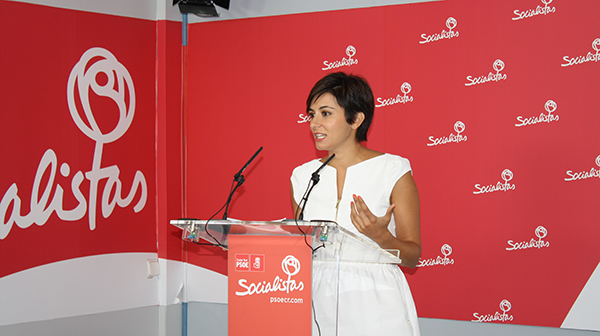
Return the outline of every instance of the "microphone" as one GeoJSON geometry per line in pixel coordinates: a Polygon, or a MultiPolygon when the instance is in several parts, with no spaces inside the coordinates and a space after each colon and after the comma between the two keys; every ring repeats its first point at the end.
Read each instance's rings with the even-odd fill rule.
{"type": "Polygon", "coordinates": [[[320,175],[319,174],[322,169],[332,161],[335,156],[335,154],[332,154],[316,171],[312,173],[312,175],[311,179],[314,183],[314,185],[313,186],[317,184],[318,183],[320,179],[320,175]]]}
{"type": "Polygon", "coordinates": [[[249,164],[253,161],[258,154],[262,151],[263,147],[261,146],[255,153],[242,168],[241,168],[239,172],[234,175],[234,180],[237,181],[241,178],[239,177],[242,176],[242,180],[243,180],[243,176],[241,175],[246,168],[247,168],[249,164]]]}
{"type": "Polygon", "coordinates": [[[312,185],[309,181],[309,187],[305,193],[304,197],[302,198],[298,207],[301,210],[299,215],[298,216],[298,220],[303,220],[303,216],[304,208],[306,207],[306,203],[310,194],[312,190],[320,180],[320,176],[319,174],[322,169],[332,161],[336,154],[332,154],[315,172],[313,172],[311,177],[312,185]]]}
{"type": "Polygon", "coordinates": [[[239,186],[241,186],[245,181],[244,176],[241,174],[262,150],[264,148],[261,146],[239,171],[234,175],[234,182],[238,182],[235,186],[231,191],[228,197],[225,207],[223,218],[226,221],[227,217],[228,208],[232,198],[232,196],[239,186]]]}

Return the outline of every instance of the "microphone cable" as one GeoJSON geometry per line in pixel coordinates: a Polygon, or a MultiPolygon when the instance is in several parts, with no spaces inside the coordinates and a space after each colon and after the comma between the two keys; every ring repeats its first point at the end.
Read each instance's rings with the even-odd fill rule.
{"type": "MultiPolygon", "coordinates": [[[[207,234],[209,236],[216,242],[214,243],[200,243],[195,241],[191,241],[194,243],[198,245],[218,246],[219,247],[223,248],[224,250],[228,249],[228,247],[220,242],[220,241],[209,232],[208,227],[209,222],[227,206],[229,202],[229,199],[224,205],[207,220],[206,221],[203,225],[204,226],[204,230],[207,234]]],[[[230,195],[234,190],[234,183],[237,181],[233,180],[232,183],[230,190],[230,195]]]]}
{"type": "Polygon", "coordinates": [[[299,203],[294,216],[294,220],[297,227],[304,236],[304,240],[306,245],[310,248],[313,254],[320,248],[325,246],[324,242],[319,246],[317,248],[313,248],[311,243],[310,245],[307,240],[307,235],[300,227],[298,223],[298,219],[303,220],[303,213],[309,196],[312,190],[320,180],[320,171],[332,161],[335,156],[334,152],[330,157],[326,159],[316,171],[312,173],[311,178],[309,181],[307,188],[299,203]]]}
{"type": "MultiPolygon", "coordinates": [[[[298,206],[294,215],[294,220],[297,228],[303,235],[305,244],[311,249],[311,255],[315,256],[314,255],[316,251],[320,248],[325,246],[324,242],[319,246],[317,248],[313,248],[311,244],[307,241],[307,232],[303,231],[298,222],[298,217],[303,213],[305,205],[311,190],[316,184],[314,180],[310,179],[306,190],[298,206]],[[304,206],[301,206],[302,203],[304,206]]],[[[317,319],[315,305],[311,295],[311,306],[312,310],[313,320],[317,328],[318,335],[321,336],[320,326],[317,319]]]]}
{"type": "Polygon", "coordinates": [[[309,243],[307,238],[308,234],[302,229],[298,222],[299,217],[303,215],[304,207],[306,206],[306,202],[310,193],[316,184],[313,179],[310,179],[307,188],[298,206],[294,215],[294,221],[298,229],[303,235],[305,244],[310,248],[313,255],[320,248],[325,246],[324,242],[319,246],[315,248],[309,243]]]}
{"type": "MultiPolygon", "coordinates": [[[[199,245],[209,245],[218,246],[226,250],[228,247],[222,243],[211,234],[208,230],[208,225],[209,221],[213,219],[218,213],[225,209],[223,216],[223,220],[227,220],[227,215],[230,203],[233,195],[237,189],[239,187],[245,182],[244,175],[242,175],[243,172],[262,150],[264,148],[261,146],[246,163],[234,176],[228,197],[226,203],[214,214],[208,219],[204,225],[204,229],[207,234],[216,242],[212,244],[202,243],[193,242],[199,245]]],[[[227,234],[229,231],[229,227],[223,226],[223,234],[227,234]]]]}

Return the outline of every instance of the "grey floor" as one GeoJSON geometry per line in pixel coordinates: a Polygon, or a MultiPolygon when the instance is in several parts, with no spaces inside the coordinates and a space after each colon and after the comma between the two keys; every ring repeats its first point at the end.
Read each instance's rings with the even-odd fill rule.
{"type": "MultiPolygon", "coordinates": [[[[76,335],[147,336],[151,335],[162,336],[198,335],[227,336],[227,304],[221,304],[192,302],[187,304],[187,329],[182,327],[183,305],[174,305],[166,307],[149,307],[97,314],[5,326],[0,327],[0,336],[53,336],[76,335]]],[[[566,329],[525,326],[509,324],[479,323],[439,319],[419,318],[421,336],[468,336],[472,335],[503,336],[600,336],[600,332],[566,329]]]]}

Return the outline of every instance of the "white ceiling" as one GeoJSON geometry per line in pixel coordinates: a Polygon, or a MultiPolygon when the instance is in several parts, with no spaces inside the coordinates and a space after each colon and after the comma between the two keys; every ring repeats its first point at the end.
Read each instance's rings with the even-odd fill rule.
{"type": "MultiPolygon", "coordinates": [[[[230,10],[217,7],[217,11],[221,14],[221,18],[200,18],[194,15],[189,15],[189,22],[191,23],[268,16],[324,11],[356,8],[371,7],[443,0],[230,0],[230,10]]],[[[177,7],[172,5],[172,0],[10,0],[20,2],[99,13],[153,20],[164,20],[181,21],[182,17],[177,7]]]]}

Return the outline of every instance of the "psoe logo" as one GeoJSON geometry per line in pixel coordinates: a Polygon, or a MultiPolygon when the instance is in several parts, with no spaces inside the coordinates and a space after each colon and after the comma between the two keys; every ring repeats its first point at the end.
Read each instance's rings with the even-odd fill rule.
{"type": "MultiPolygon", "coordinates": [[[[30,214],[21,215],[21,199],[18,194],[17,184],[13,183],[5,193],[0,203],[0,216],[8,221],[0,223],[0,239],[6,238],[14,223],[23,230],[34,224],[41,226],[45,224],[53,212],[63,221],[76,221],[82,219],[88,212],[89,230],[96,229],[96,212],[99,195],[103,219],[111,216],[116,205],[122,208],[129,206],[140,189],[139,198],[133,209],[136,214],[145,207],[148,189],[144,174],[139,170],[135,173],[130,190],[126,197],[122,197],[123,182],[119,179],[120,169],[118,165],[102,167],[102,158],[104,146],[121,138],[132,124],[135,110],[135,93],[133,81],[127,69],[106,49],[96,47],[87,50],[73,68],[69,76],[67,86],[67,101],[71,116],[78,128],[95,143],[93,158],[90,170],[86,172],[78,171],[71,178],[71,192],[79,204],[71,209],[64,209],[63,204],[64,188],[55,181],[58,165],[58,157],[53,149],[47,149],[41,159],[36,172],[31,193],[30,214]],[[113,130],[104,133],[95,118],[90,99],[91,94],[114,101],[119,111],[117,124],[113,130]],[[85,177],[89,182],[89,194],[87,199],[82,193],[80,187],[85,177]],[[99,186],[100,180],[106,180],[101,196],[99,186]],[[97,81],[98,77],[103,78],[103,84],[97,81]],[[76,104],[76,93],[78,93],[79,104],[76,104]],[[9,215],[9,207],[12,202],[12,209],[9,215]],[[84,110],[79,112],[78,106],[84,110]]],[[[71,175],[71,167],[66,161],[60,165],[60,174],[67,179],[71,175]]]]}
{"type": "Polygon", "coordinates": [[[598,62],[600,59],[600,38],[596,38],[592,43],[592,48],[596,51],[595,53],[589,52],[584,56],[579,56],[572,58],[569,56],[564,56],[563,59],[566,62],[560,65],[564,67],[581,64],[588,62],[598,62]]]}
{"type": "Polygon", "coordinates": [[[424,259],[419,260],[417,267],[424,267],[440,265],[445,266],[454,264],[454,259],[447,258],[452,252],[452,248],[449,244],[444,244],[441,248],[441,252],[443,256],[437,256],[436,258],[424,259]]]}
{"type": "Polygon", "coordinates": [[[265,272],[265,254],[241,254],[235,253],[235,272],[265,272]]]}
{"type": "MultiPolygon", "coordinates": [[[[575,172],[569,170],[565,173],[569,176],[563,179],[566,181],[571,181],[587,179],[592,178],[600,178],[600,169],[592,167],[589,171],[585,171],[575,172]]],[[[600,167],[600,154],[595,160],[596,165],[600,167]]]]}
{"type": "Polygon", "coordinates": [[[504,182],[497,182],[496,184],[492,184],[483,186],[479,184],[475,184],[476,191],[473,191],[473,194],[478,194],[489,193],[499,191],[505,191],[513,190],[517,187],[513,184],[509,183],[513,178],[513,172],[508,169],[504,169],[501,176],[504,182]]]}
{"type": "Polygon", "coordinates": [[[508,75],[500,73],[505,67],[505,63],[502,60],[498,59],[493,63],[493,68],[497,73],[488,72],[490,73],[486,76],[478,76],[480,77],[467,76],[468,83],[465,83],[465,86],[469,86],[491,82],[497,82],[502,80],[506,80],[507,76],[508,75]]]}
{"type": "Polygon", "coordinates": [[[514,317],[508,314],[512,307],[511,303],[507,299],[503,299],[499,305],[500,309],[503,312],[501,313],[497,311],[492,314],[482,314],[476,313],[478,312],[473,313],[474,318],[471,322],[502,322],[513,321],[514,317]]]}
{"type": "Polygon", "coordinates": [[[456,132],[456,134],[450,133],[450,135],[437,138],[430,136],[429,139],[430,143],[427,144],[427,146],[434,146],[442,144],[453,143],[458,143],[463,141],[467,141],[467,136],[461,134],[465,129],[465,124],[461,121],[457,121],[454,125],[454,129],[456,132]]]}
{"type": "Polygon", "coordinates": [[[358,64],[358,60],[353,58],[354,57],[356,53],[356,49],[354,46],[350,45],[346,48],[346,54],[348,58],[343,57],[341,60],[337,60],[332,62],[327,61],[327,60],[323,62],[324,66],[321,70],[326,70],[338,68],[344,66],[352,66],[358,64]]]}
{"type": "Polygon", "coordinates": [[[450,39],[459,36],[459,31],[452,31],[457,25],[457,21],[454,17],[449,17],[446,22],[446,25],[449,31],[443,29],[440,33],[436,33],[431,35],[424,34],[426,33],[421,34],[422,41],[419,41],[420,44],[423,44],[444,39],[450,39]]]}
{"type": "Polygon", "coordinates": [[[558,115],[551,114],[557,110],[557,104],[552,100],[548,100],[545,104],[544,108],[548,114],[541,113],[539,116],[535,116],[527,118],[520,116],[516,117],[520,124],[515,124],[516,127],[538,124],[539,123],[548,123],[560,120],[558,115]]]}
{"type": "MultiPolygon", "coordinates": [[[[255,283],[250,283],[245,279],[242,278],[238,280],[238,285],[245,290],[243,291],[236,291],[235,296],[248,296],[256,294],[267,294],[273,292],[284,292],[289,293],[295,291],[303,291],[304,287],[304,283],[302,281],[296,282],[292,277],[298,274],[301,268],[300,262],[296,257],[289,255],[283,259],[281,264],[282,270],[287,276],[287,278],[282,278],[276,275],[272,282],[263,281],[259,281],[255,283]]],[[[250,263],[247,267],[251,267],[251,259],[249,257],[250,263]]]]}
{"type": "Polygon", "coordinates": [[[515,17],[512,18],[512,20],[519,20],[539,15],[545,15],[556,12],[556,7],[550,7],[549,4],[554,0],[541,0],[545,7],[539,5],[534,9],[529,9],[524,11],[516,10],[514,11],[515,17]]]}
{"type": "Polygon", "coordinates": [[[535,230],[535,234],[538,238],[537,240],[533,238],[529,241],[517,242],[512,241],[514,240],[508,240],[507,244],[511,246],[505,249],[511,251],[515,250],[536,248],[540,249],[545,247],[549,247],[550,242],[542,240],[547,236],[548,232],[546,228],[542,226],[538,226],[535,230]]]}
{"type": "Polygon", "coordinates": [[[402,94],[399,94],[395,97],[385,99],[379,97],[376,99],[377,103],[375,106],[377,108],[400,103],[405,104],[408,102],[413,102],[413,97],[407,95],[412,91],[412,86],[408,82],[404,82],[400,87],[402,94]]]}

